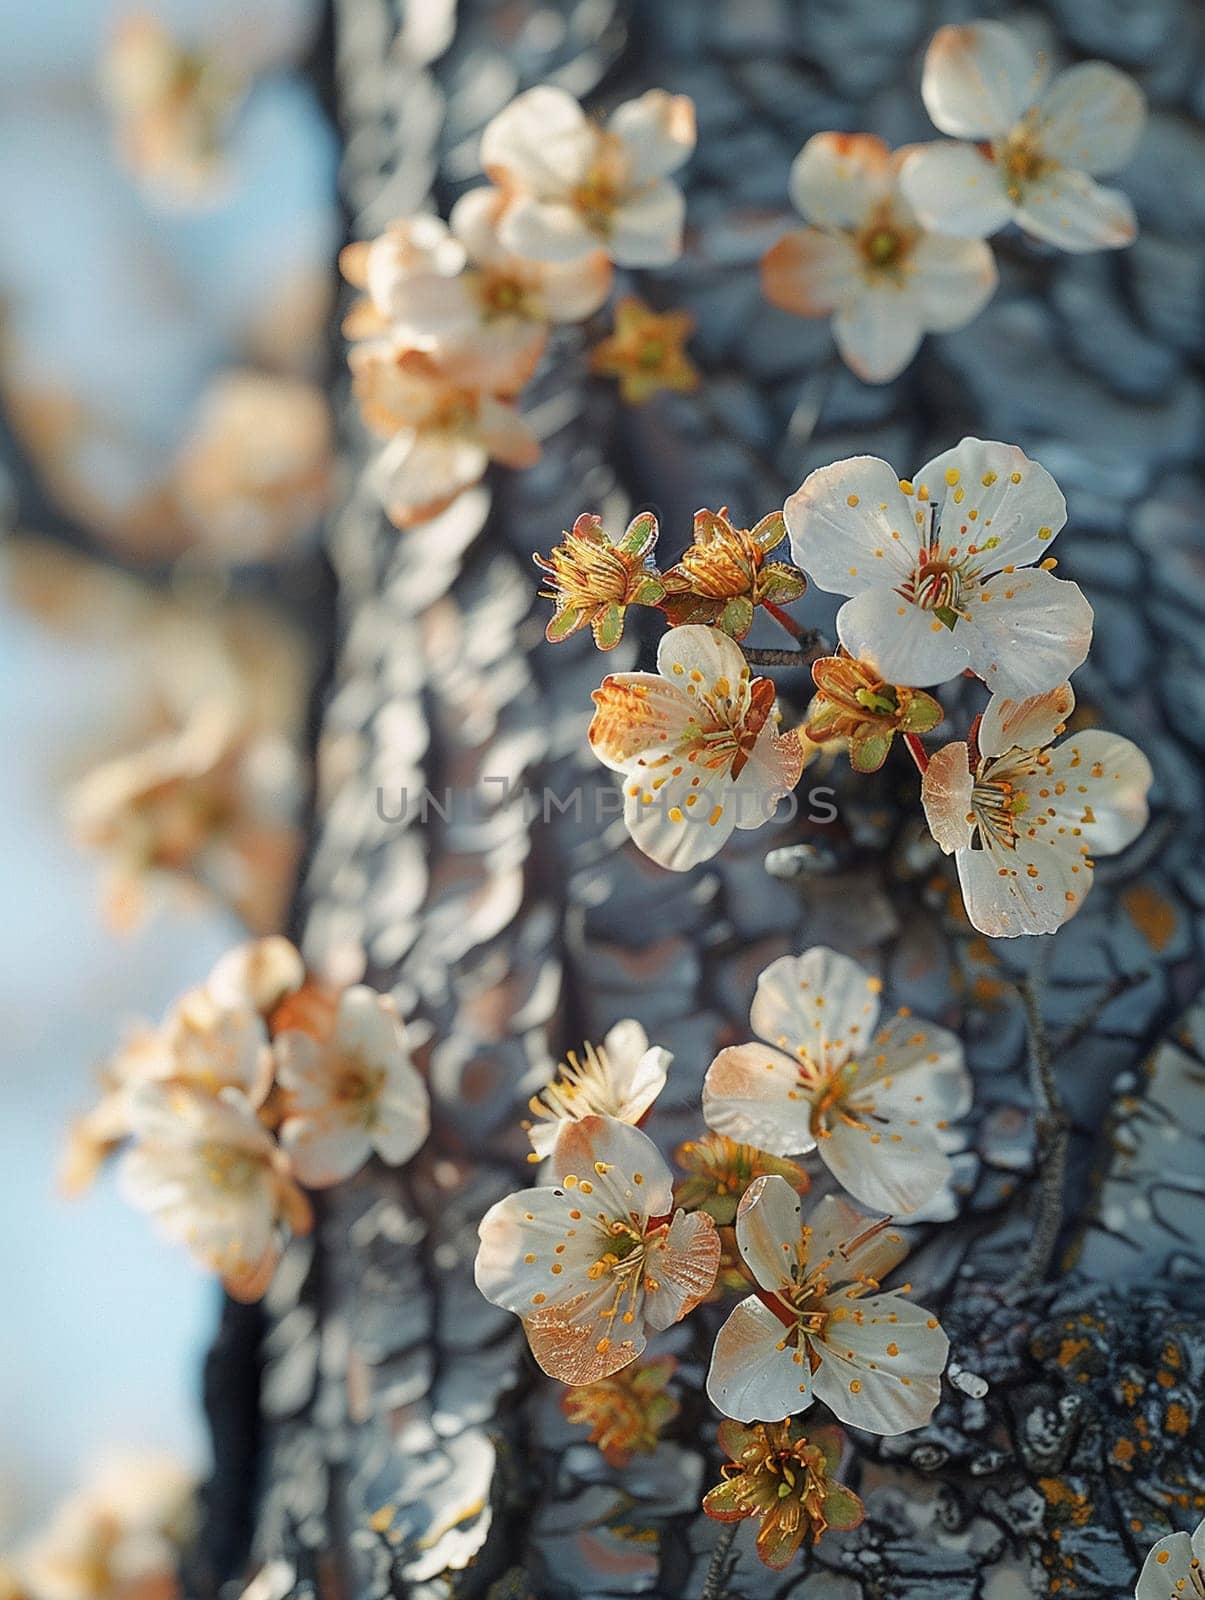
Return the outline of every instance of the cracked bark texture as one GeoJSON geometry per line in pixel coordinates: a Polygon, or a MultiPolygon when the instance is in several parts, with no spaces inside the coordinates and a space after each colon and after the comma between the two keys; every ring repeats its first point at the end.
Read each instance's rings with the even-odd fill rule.
{"type": "MultiPolygon", "coordinates": [[[[776,1575],[757,1565],[747,1528],[735,1542],[729,1594],[856,1600],[1002,1600],[1047,1593],[1103,1599],[1127,1593],[1149,1544],[1201,1516],[1203,1134],[1201,779],[1205,581],[1200,440],[1205,419],[1200,93],[1201,19],[1186,0],[1119,9],[1102,0],[1060,0],[1027,21],[1066,60],[1099,54],[1138,74],[1153,101],[1154,119],[1125,185],[1137,202],[1143,235],[1125,254],[1063,259],[1012,236],[998,240],[1002,289],[971,328],[931,340],[897,383],[868,389],[834,362],[826,323],[791,319],[761,301],[756,262],[787,225],[789,161],[813,131],[867,129],[898,143],[931,136],[918,96],[920,54],[933,27],[966,14],[957,4],[687,0],[664,4],[336,0],[337,92],[351,233],[371,235],[399,213],[448,202],[475,179],[479,129],[520,88],[555,80],[602,109],[657,84],[695,97],[701,139],[686,175],[689,238],[683,261],[637,285],[653,304],[694,310],[705,391],[628,413],[584,368],[580,333],[560,334],[528,401],[546,445],[541,465],[474,490],[435,523],[399,536],[356,482],[330,528],[342,640],[320,739],[319,822],[303,891],[306,957],[331,977],[392,990],[412,1026],[433,1090],[435,1132],[426,1154],[401,1174],[375,1167],[321,1198],[316,1235],[292,1247],[262,1312],[226,1326],[211,1385],[226,1447],[217,1464],[258,1491],[216,1502],[211,1548],[220,1567],[253,1506],[253,1557],[280,1596],[697,1596],[720,1528],[696,1510],[715,1468],[714,1415],[698,1394],[720,1309],[707,1308],[662,1341],[678,1355],[682,1413],[657,1453],[616,1474],[560,1415],[557,1388],[534,1371],[517,1320],[485,1303],[471,1282],[477,1218],[493,1200],[530,1179],[518,1117],[563,1050],[631,1014],[676,1058],[649,1130],[666,1149],[699,1131],[698,1089],[715,1050],[745,1037],[754,977],[773,957],[825,941],[881,970],[888,997],[963,1033],[977,1093],[953,1187],[923,1213],[908,1274],[921,1301],[939,1308],[954,1348],[946,1398],[928,1428],[892,1441],[850,1435],[868,1522],[776,1575]],[[1070,501],[1057,556],[1097,608],[1097,643],[1075,683],[1081,708],[1143,745],[1158,773],[1151,829],[1124,859],[1101,867],[1087,908],[1044,949],[1043,1004],[1072,1128],[1057,1281],[1006,1305],[998,1292],[1025,1255],[1035,1194],[1023,1009],[1011,981],[1038,960],[1038,941],[990,944],[966,928],[950,871],[928,845],[904,752],[872,781],[833,769],[838,819],[740,834],[714,863],[669,876],[635,853],[615,816],[613,781],[587,754],[584,731],[602,666],[586,636],[549,648],[531,559],[587,508],[616,525],[635,506],[657,508],[667,562],[685,544],[694,507],[728,505],[744,526],[778,504],[812,467],[855,453],[881,454],[905,472],[968,432],[1018,443],[1051,468],[1070,501]],[[802,839],[814,846],[799,877],[768,876],[766,850],[802,839]],[[243,1376],[241,1397],[222,1386],[223,1359],[243,1376]]],[[[346,455],[355,470],[370,449],[344,396],[346,455]]],[[[606,666],[648,664],[653,638],[636,632],[606,666]]],[[[813,592],[797,610],[805,623],[831,627],[833,601],[813,592]]],[[[776,673],[792,708],[806,704],[805,675],[776,673]]],[[[943,699],[964,713],[972,697],[958,684],[943,699]]]]}

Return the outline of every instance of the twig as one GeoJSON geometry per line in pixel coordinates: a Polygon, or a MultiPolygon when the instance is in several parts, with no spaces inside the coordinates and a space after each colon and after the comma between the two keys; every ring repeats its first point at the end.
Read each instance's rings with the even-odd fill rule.
{"type": "Polygon", "coordinates": [[[739,1519],[723,1524],[712,1555],[700,1600],[722,1600],[726,1590],[728,1557],[737,1532],[741,1524],[739,1519]]]}
{"type": "Polygon", "coordinates": [[[1044,1280],[1050,1265],[1062,1225],[1068,1139],[1068,1128],[1055,1077],[1050,1047],[1042,1015],[1037,978],[1032,975],[1018,980],[1017,987],[1025,1009],[1028,1036],[1030,1081],[1035,1110],[1036,1157],[1039,1183],[1037,1212],[1030,1244],[1021,1267],[1006,1286],[1006,1295],[1012,1297],[1044,1280]]]}
{"type": "Polygon", "coordinates": [[[1057,1037],[1052,1046],[1052,1054],[1058,1058],[1080,1041],[1094,1026],[1102,1014],[1115,999],[1146,982],[1151,975],[1149,969],[1144,968],[1137,971],[1118,974],[1087,1009],[1057,1037]]]}
{"type": "Polygon", "coordinates": [[[810,636],[803,626],[780,606],[768,600],[763,600],[763,609],[801,646],[808,637],[817,637],[814,633],[810,636]]]}

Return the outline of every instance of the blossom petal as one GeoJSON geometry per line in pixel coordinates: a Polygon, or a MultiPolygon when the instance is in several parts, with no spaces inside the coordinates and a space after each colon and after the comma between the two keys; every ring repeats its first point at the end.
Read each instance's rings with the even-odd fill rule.
{"type": "Polygon", "coordinates": [[[737,827],[740,814],[731,792],[733,786],[721,773],[704,773],[697,788],[686,775],[667,780],[665,788],[655,793],[633,782],[625,786],[624,820],[633,841],[646,856],[669,871],[687,871],[716,855],[737,827]]]}
{"type": "Polygon", "coordinates": [[[1147,793],[1154,775],[1145,754],[1129,740],[1102,730],[1091,729],[1069,737],[1051,751],[1048,766],[1025,781],[1025,790],[1030,799],[1030,815],[1045,814],[1056,837],[1059,823],[1067,827],[1087,850],[1094,854],[1114,854],[1126,848],[1144,828],[1148,819],[1147,793]]]}
{"type": "Polygon", "coordinates": [[[878,1435],[894,1436],[924,1425],[937,1405],[949,1348],[948,1340],[933,1314],[894,1294],[836,1302],[832,1316],[822,1341],[815,1345],[823,1359],[812,1380],[814,1396],[824,1402],[839,1420],[878,1435]]]}
{"type": "Polygon", "coordinates": [[[615,1025],[607,1034],[603,1047],[609,1064],[611,1081],[623,1110],[623,1119],[636,1125],[652,1105],[664,1087],[673,1057],[669,1051],[659,1046],[648,1047],[644,1031],[637,1022],[629,1021],[615,1025]],[[645,1048],[636,1053],[636,1036],[645,1043],[645,1048]]]}
{"type": "Polygon", "coordinates": [[[562,1124],[552,1158],[554,1172],[568,1190],[570,1176],[577,1176],[579,1193],[596,1196],[593,1208],[605,1210],[609,1217],[664,1215],[672,1209],[673,1181],[671,1170],[652,1141],[632,1125],[609,1117],[591,1116],[562,1124]]]}
{"type": "Polygon", "coordinates": [[[565,202],[539,199],[520,193],[508,206],[499,224],[499,238],[509,252],[539,261],[554,263],[576,262],[596,251],[600,240],[591,232],[579,210],[565,202]]]}
{"type": "Polygon", "coordinates": [[[811,1079],[849,1060],[871,1037],[878,1023],[880,982],[849,957],[823,946],[816,946],[798,957],[780,957],[761,973],[751,1009],[751,1023],[759,1036],[796,1055],[802,1073],[811,1079]]]}
{"type": "Polygon", "coordinates": [[[513,407],[487,394],[479,401],[478,422],[481,438],[492,459],[506,466],[518,469],[528,468],[540,458],[540,445],[530,428],[513,407]]]}
{"type": "Polygon", "coordinates": [[[503,1198],[487,1211],[479,1226],[480,1245],[475,1264],[475,1281],[481,1293],[495,1304],[526,1317],[542,1304],[559,1305],[580,1295],[590,1285],[585,1273],[603,1249],[597,1232],[591,1224],[570,1216],[571,1211],[581,1209],[575,1195],[560,1186],[529,1189],[503,1198]],[[553,1265],[563,1269],[553,1274],[553,1265]]]}
{"type": "Polygon", "coordinates": [[[993,695],[981,719],[977,739],[980,754],[987,757],[999,756],[1014,748],[1024,750],[1041,749],[1052,743],[1074,710],[1075,696],[1071,685],[1067,683],[1045,692],[1019,701],[1000,695],[993,695]]]}
{"type": "Polygon", "coordinates": [[[682,191],[668,180],[659,180],[615,208],[605,242],[608,253],[615,264],[626,267],[651,267],[669,265],[681,255],[686,203],[682,191]]]}
{"type": "Polygon", "coordinates": [[[608,130],[623,141],[628,159],[628,180],[635,185],[666,177],[679,168],[695,149],[697,134],[694,102],[687,96],[671,94],[661,89],[652,89],[637,98],[619,105],[609,119],[608,130]]]}
{"type": "Polygon", "coordinates": [[[785,1329],[773,1312],[755,1297],[748,1297],[736,1306],[716,1336],[706,1386],[709,1398],[721,1412],[740,1421],[779,1420],[805,1409],[811,1399],[811,1382],[808,1364],[791,1348],[783,1346],[785,1329]]]}
{"type": "Polygon", "coordinates": [[[792,164],[788,188],[792,202],[805,219],[820,227],[842,229],[860,226],[874,206],[888,194],[892,180],[890,152],[883,140],[871,135],[821,132],[809,139],[792,164]]]}
{"type": "Polygon", "coordinates": [[[766,252],[761,264],[761,278],[763,293],[770,303],[793,314],[810,317],[827,315],[849,299],[859,271],[859,259],[856,247],[846,235],[825,232],[810,226],[788,233],[766,252]]]}
{"type": "Polygon", "coordinates": [[[1036,102],[1046,75],[1045,64],[1014,29],[998,22],[986,21],[939,27],[926,51],[922,80],[922,99],[935,127],[958,138],[987,139],[1004,133],[1036,102]]]}
{"type": "Polygon", "coordinates": [[[689,1314],[713,1289],[720,1260],[721,1244],[713,1219],[704,1211],[689,1213],[678,1211],[661,1247],[649,1253],[648,1271],[659,1287],[647,1290],[645,1298],[645,1317],[649,1327],[658,1330],[667,1328],[689,1314]]]}
{"type": "Polygon", "coordinates": [[[891,1108],[876,1104],[875,1114],[852,1122],[845,1118],[836,1118],[819,1146],[819,1155],[835,1178],[861,1204],[888,1215],[915,1211],[935,1195],[951,1173],[950,1161],[938,1144],[936,1134],[931,1128],[909,1128],[907,1117],[892,1113],[891,1108]]]}
{"type": "Polygon", "coordinates": [[[915,476],[918,492],[940,503],[938,522],[941,545],[956,550],[960,557],[973,548],[976,567],[991,574],[1009,565],[1024,566],[1043,558],[1066,520],[1066,500],[1050,473],[1016,446],[969,437],[927,462],[915,476]]]}
{"type": "Polygon", "coordinates": [[[1021,852],[992,846],[982,849],[960,849],[955,856],[965,909],[972,926],[989,937],[1012,937],[1055,932],[1079,907],[1092,884],[1092,869],[1089,862],[1046,844],[1021,852]]]}
{"type": "Polygon", "coordinates": [[[584,179],[598,147],[599,135],[576,100],[562,89],[542,84],[519,95],[491,120],[483,132],[480,151],[481,166],[494,181],[506,180],[540,198],[562,195],[584,179]]]}
{"type": "Polygon", "coordinates": [[[1039,103],[1037,137],[1044,156],[1091,174],[1113,173],[1128,164],[1146,121],[1146,98],[1133,78],[1103,61],[1087,61],[1059,73],[1039,103]]]}
{"type": "Polygon", "coordinates": [[[480,442],[449,433],[407,431],[400,433],[384,447],[368,474],[390,518],[400,527],[427,519],[446,507],[459,492],[480,480],[488,466],[489,454],[480,442]]]}
{"type": "Polygon", "coordinates": [[[295,1116],[286,1119],[280,1130],[280,1142],[289,1157],[293,1171],[298,1180],[308,1188],[324,1188],[343,1181],[361,1168],[372,1152],[371,1143],[362,1123],[355,1124],[328,1114],[295,1116]]]}
{"type": "Polygon", "coordinates": [[[808,1262],[814,1265],[827,1256],[833,1265],[833,1277],[843,1282],[880,1283],[907,1255],[907,1244],[897,1229],[867,1217],[841,1195],[826,1195],[809,1212],[806,1228],[808,1262]]]}
{"type": "Polygon", "coordinates": [[[905,369],[916,354],[924,333],[918,303],[909,289],[890,283],[882,287],[869,285],[850,303],[839,308],[834,315],[832,325],[833,335],[842,358],[854,373],[868,383],[887,383],[905,369]]]}
{"type": "Polygon", "coordinates": [[[735,1225],[736,1239],[743,1259],[762,1288],[772,1292],[792,1283],[792,1269],[798,1265],[803,1233],[802,1208],[799,1195],[784,1178],[775,1173],[754,1178],[746,1189],[738,1208],[735,1225]]]}
{"type": "Polygon", "coordinates": [[[1132,202],[1122,191],[1099,185],[1087,174],[1065,166],[1052,167],[1028,185],[1016,212],[1016,221],[1026,231],[1069,252],[1086,252],[1106,248],[1121,248],[1133,242],[1138,230],[1132,202]]]}
{"type": "MultiPolygon", "coordinates": [[[[964,1116],[971,1107],[972,1087],[959,1036],[936,1024],[897,1014],[874,1037],[875,1054],[857,1080],[856,1089],[868,1084],[873,1085],[876,1100],[896,1106],[923,1109],[909,1110],[908,1115],[923,1116],[926,1122],[953,1121],[964,1116]]],[[[856,1091],[847,1098],[857,1104],[856,1091]]]]}
{"type": "Polygon", "coordinates": [[[600,1337],[600,1327],[610,1325],[603,1314],[613,1301],[613,1288],[604,1280],[571,1299],[543,1305],[522,1319],[532,1353],[542,1370],[559,1381],[576,1386],[596,1382],[631,1364],[644,1351],[647,1340],[641,1318],[626,1325],[623,1338],[600,1337]]]}
{"type": "Polygon", "coordinates": [[[802,773],[804,756],[802,744],[795,730],[779,736],[774,718],[769,718],[760,731],[743,770],[732,783],[731,803],[735,809],[736,826],[743,830],[755,829],[770,821],[781,798],[795,787],[802,773]]]}
{"type": "Polygon", "coordinates": [[[970,766],[968,745],[959,741],[945,746],[930,757],[922,781],[922,802],[931,835],[946,855],[968,848],[974,831],[971,809],[974,781],[970,766]]]}
{"type": "Polygon", "coordinates": [[[430,1126],[429,1101],[425,1083],[413,1067],[405,1062],[392,1070],[390,1089],[378,1099],[375,1118],[371,1131],[372,1147],[387,1165],[398,1166],[405,1164],[424,1145],[430,1126]]]}
{"type": "Polygon", "coordinates": [[[995,693],[1018,699],[1039,694],[1063,684],[1086,659],[1092,639],[1094,617],[1092,607],[1077,585],[1040,569],[1025,569],[1012,574],[1001,573],[983,582],[969,602],[971,616],[955,630],[963,636],[971,667],[995,693]]]}
{"type": "Polygon", "coordinates": [[[582,258],[566,263],[545,263],[540,293],[544,310],[552,323],[571,323],[585,320],[604,304],[611,289],[613,270],[608,256],[602,250],[595,250],[582,258]]]}
{"type": "Polygon", "coordinates": [[[900,185],[906,199],[924,226],[944,235],[983,240],[998,231],[1010,221],[1015,211],[1000,170],[990,157],[973,144],[950,142],[923,145],[910,152],[901,165],[900,185]]]}
{"type": "Polygon", "coordinates": [[[722,1050],[708,1068],[702,1091],[703,1118],[709,1127],[731,1138],[781,1156],[809,1151],[816,1145],[810,1125],[811,1102],[801,1093],[799,1063],[767,1045],[751,1043],[722,1050]]]}
{"type": "Polygon", "coordinates": [[[892,585],[910,577],[921,546],[913,504],[901,489],[899,477],[885,460],[862,455],[814,471],[786,501],[784,509],[793,562],[804,569],[818,588],[851,596],[880,585],[892,585]]]}
{"type": "Polygon", "coordinates": [[[1142,1567],[1135,1592],[1135,1600],[1181,1600],[1191,1592],[1194,1549],[1194,1541],[1186,1532],[1178,1531],[1161,1539],[1152,1547],[1142,1567]]]}
{"type": "Polygon", "coordinates": [[[938,685],[960,674],[970,662],[969,628],[960,623],[952,630],[929,612],[905,600],[892,589],[876,588],[860,592],[842,606],[836,619],[839,640],[850,654],[875,666],[880,675],[890,683],[913,686],[938,685]]]}
{"type": "Polygon", "coordinates": [[[926,232],[920,237],[913,249],[911,260],[915,273],[911,281],[913,298],[919,309],[923,325],[929,331],[945,331],[961,328],[979,314],[995,292],[998,276],[994,256],[989,246],[980,239],[952,238],[926,232]]]}
{"type": "MultiPolygon", "coordinates": [[[[597,758],[613,770],[624,772],[644,753],[656,750],[663,743],[671,743],[681,736],[691,716],[691,706],[684,692],[660,675],[640,672],[608,675],[592,696],[597,708],[588,733],[589,742],[597,758]]],[[[681,630],[672,630],[666,638],[681,630]]]]}

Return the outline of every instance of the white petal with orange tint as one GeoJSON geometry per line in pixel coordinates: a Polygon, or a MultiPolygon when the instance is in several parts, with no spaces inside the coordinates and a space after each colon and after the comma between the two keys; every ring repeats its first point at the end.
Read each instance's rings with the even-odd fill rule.
{"type": "Polygon", "coordinates": [[[625,786],[624,820],[632,840],[651,860],[671,871],[687,871],[711,858],[722,848],[738,825],[739,811],[731,793],[731,785],[719,772],[704,773],[694,788],[688,775],[668,778],[664,788],[655,792],[634,780],[625,786]]]}
{"type": "Polygon", "coordinates": [[[736,1238],[741,1255],[759,1285],[772,1293],[792,1285],[799,1258],[803,1229],[801,1201],[798,1194],[780,1174],[756,1177],[746,1189],[738,1208],[735,1226],[736,1238]]]}
{"type": "Polygon", "coordinates": [[[974,780],[970,767],[968,745],[960,741],[945,746],[930,756],[922,781],[922,802],[931,835],[946,855],[969,847],[974,828],[971,809],[974,780]]]}
{"type": "Polygon", "coordinates": [[[843,360],[866,383],[885,383],[899,375],[915,356],[924,333],[918,304],[910,289],[889,283],[868,283],[856,298],[836,311],[832,323],[833,336],[843,360]]]}
{"type": "Polygon", "coordinates": [[[495,1304],[525,1317],[539,1306],[560,1304],[592,1288],[586,1272],[606,1247],[598,1228],[584,1219],[570,1217],[570,1211],[582,1209],[573,1194],[559,1187],[529,1189],[506,1197],[487,1210],[479,1226],[480,1245],[475,1264],[475,1281],[481,1293],[495,1304]],[[555,1274],[551,1270],[554,1265],[563,1269],[555,1274]]]}
{"type": "Polygon", "coordinates": [[[656,1330],[666,1329],[690,1313],[713,1290],[722,1247],[713,1219],[704,1211],[689,1213],[678,1210],[662,1243],[648,1250],[646,1270],[645,1318],[648,1326],[656,1330]],[[656,1282],[657,1288],[647,1288],[648,1281],[656,1282]]]}
{"type": "Polygon", "coordinates": [[[1045,63],[1014,29],[996,21],[946,25],[937,30],[926,51],[921,88],[922,98],[932,120],[940,130],[955,137],[981,140],[1004,134],[1038,98],[1046,76],[1045,63]]]}
{"type": "Polygon", "coordinates": [[[976,145],[952,142],[927,144],[911,151],[902,164],[900,182],[904,194],[923,226],[942,234],[973,239],[985,239],[1005,226],[1015,214],[1000,171],[990,156],[982,152],[976,145]]]}
{"type": "Polygon", "coordinates": [[[1101,60],[1078,63],[1058,75],[1038,105],[1037,137],[1044,156],[1094,175],[1117,171],[1128,163],[1146,122],[1146,101],[1142,90],[1131,77],[1101,60]]]}
{"type": "Polygon", "coordinates": [[[920,548],[914,502],[901,491],[899,477],[885,460],[862,455],[815,470],[787,500],[784,509],[793,561],[805,570],[818,588],[851,596],[878,585],[894,585],[910,576],[920,548]]]}
{"type": "Polygon", "coordinates": [[[593,1195],[593,1208],[605,1210],[609,1217],[668,1214],[673,1204],[673,1177],[669,1167],[649,1137],[627,1123],[609,1117],[593,1116],[563,1124],[553,1154],[553,1170],[562,1181],[572,1175],[579,1178],[579,1192],[593,1195]],[[591,1187],[582,1191],[580,1181],[586,1181],[591,1187]]]}
{"type": "Polygon", "coordinates": [[[513,407],[487,394],[480,399],[478,411],[478,426],[480,437],[492,460],[516,469],[530,467],[540,458],[540,445],[530,427],[513,407]]]}
{"type": "Polygon", "coordinates": [[[708,1069],[702,1090],[702,1112],[708,1128],[781,1157],[814,1149],[815,1140],[810,1127],[811,1102],[800,1092],[799,1062],[765,1044],[751,1043],[721,1050],[708,1069]]]}
{"type": "Polygon", "coordinates": [[[1136,238],[1137,227],[1133,204],[1123,192],[1097,184],[1088,174],[1068,167],[1055,167],[1027,185],[1015,217],[1020,226],[1037,237],[1072,253],[1125,247],[1136,238]]]}
{"type": "Polygon", "coordinates": [[[977,737],[978,748],[983,757],[1001,756],[1012,749],[1041,749],[1052,742],[1074,710],[1075,696],[1071,685],[1066,683],[1041,694],[1018,700],[994,694],[982,716],[977,737]]]}
{"type": "Polygon", "coordinates": [[[613,276],[611,264],[605,253],[597,250],[570,263],[544,263],[540,294],[544,310],[552,323],[570,323],[585,320],[604,304],[610,291],[613,276]]]}
{"type": "Polygon", "coordinates": [[[858,593],[841,607],[837,617],[837,631],[841,643],[850,654],[876,666],[881,676],[890,683],[921,687],[943,683],[960,674],[971,662],[971,628],[960,622],[952,630],[933,614],[907,601],[892,589],[877,588],[858,593]]]}
{"type": "Polygon", "coordinates": [[[763,293],[773,305],[799,316],[826,316],[856,295],[861,263],[857,247],[846,234],[829,233],[816,228],[793,229],[763,256],[761,271],[763,293]]]}
{"type": "Polygon", "coordinates": [[[811,1401],[810,1367],[797,1350],[784,1345],[785,1328],[772,1311],[759,1300],[750,1296],[736,1306],[716,1336],[706,1383],[708,1397],[722,1414],[743,1422],[780,1420],[805,1408],[811,1401]]]}
{"type": "Polygon", "coordinates": [[[911,282],[911,293],[926,331],[940,332],[960,328],[977,316],[994,294],[998,280],[994,256],[989,246],[980,239],[959,239],[925,232],[916,242],[910,259],[914,272],[911,282]]]}
{"type": "Polygon", "coordinates": [[[489,454],[480,443],[455,434],[406,431],[389,441],[369,470],[369,479],[391,518],[401,524],[430,515],[447,505],[461,490],[480,480],[488,466],[489,454]]]}
{"type": "Polygon", "coordinates": [[[976,546],[975,566],[991,574],[1007,565],[1022,566],[1042,559],[1066,521],[1066,500],[1049,471],[1014,445],[967,436],[956,446],[929,460],[914,477],[919,492],[925,492],[940,505],[938,525],[942,547],[965,554],[970,546],[976,546]]]}
{"type": "Polygon", "coordinates": [[[970,666],[993,691],[1017,699],[1045,692],[1062,684],[1087,657],[1093,633],[1093,609],[1077,585],[1034,567],[1007,574],[1001,573],[984,581],[967,599],[970,617],[955,628],[965,644],[970,666]]]}
{"type": "Polygon", "coordinates": [[[806,1063],[824,1072],[845,1062],[868,1043],[876,1029],[880,1008],[880,983],[849,957],[823,946],[815,946],[799,957],[780,957],[761,973],[751,1009],[751,1022],[758,1035],[806,1063]]]}
{"type": "Polygon", "coordinates": [[[881,1436],[894,1436],[925,1425],[940,1399],[941,1377],[948,1357],[949,1341],[931,1313],[899,1296],[888,1294],[862,1297],[855,1303],[829,1300],[835,1312],[818,1347],[823,1359],[812,1380],[813,1395],[825,1403],[840,1421],[881,1436]]]}
{"type": "Polygon", "coordinates": [[[791,201],[806,220],[820,227],[841,229],[861,227],[873,207],[887,195],[891,182],[890,152],[884,142],[875,136],[822,132],[809,139],[793,162],[788,183],[791,201]]]}
{"type": "Polygon", "coordinates": [[[506,248],[514,254],[549,263],[568,263],[578,261],[598,248],[599,240],[588,228],[579,210],[564,201],[545,201],[521,193],[509,205],[499,225],[499,235],[506,248]]]}
{"type": "Polygon", "coordinates": [[[1014,937],[1055,932],[1078,908],[1091,885],[1092,871],[1086,862],[1076,863],[1060,853],[1043,846],[1040,863],[1017,854],[996,848],[959,850],[956,862],[966,912],[973,927],[989,937],[1014,937]],[[1030,865],[1035,869],[1032,879],[1027,871],[1030,865]],[[1073,876],[1072,867],[1078,866],[1079,872],[1073,876]]]}
{"type": "Polygon", "coordinates": [[[599,135],[576,100],[562,89],[542,84],[519,95],[491,120],[483,132],[480,151],[481,167],[497,182],[499,174],[539,198],[560,196],[584,179],[597,149],[599,135]]]}
{"type": "Polygon", "coordinates": [[[856,1111],[835,1120],[819,1147],[819,1154],[833,1176],[861,1204],[888,1215],[913,1212],[933,1197],[948,1179],[952,1168],[931,1127],[909,1128],[909,1118],[878,1103],[873,1116],[859,1117],[856,1111]]]}
{"type": "Polygon", "coordinates": [[[325,1188],[343,1181],[361,1168],[373,1150],[365,1128],[328,1115],[286,1119],[280,1130],[280,1144],[288,1155],[294,1173],[299,1182],[310,1188],[325,1188]]]}
{"type": "Polygon", "coordinates": [[[625,772],[642,754],[659,752],[659,746],[673,743],[682,735],[692,714],[690,703],[682,690],[657,673],[638,672],[608,675],[593,696],[597,708],[589,732],[591,746],[597,758],[614,771],[625,772]]]}
{"type": "Polygon", "coordinates": [[[608,131],[623,140],[628,160],[628,179],[634,186],[665,177],[678,169],[689,157],[695,148],[697,135],[694,102],[687,96],[670,94],[661,89],[652,89],[637,98],[619,105],[608,120],[608,131]]]}
{"type": "Polygon", "coordinates": [[[611,218],[605,242],[608,253],[617,265],[631,268],[665,266],[676,260],[681,254],[686,205],[683,192],[668,180],[660,180],[618,205],[611,218]]]}
{"type": "Polygon", "coordinates": [[[1069,736],[1050,751],[1050,760],[1042,779],[1031,779],[1025,784],[1035,807],[1048,806],[1053,824],[1065,823],[1092,854],[1114,854],[1126,848],[1146,826],[1149,814],[1147,794],[1154,777],[1147,757],[1130,741],[1103,730],[1091,729],[1069,736]],[[1041,794],[1041,789],[1052,789],[1049,799],[1041,794]]]}

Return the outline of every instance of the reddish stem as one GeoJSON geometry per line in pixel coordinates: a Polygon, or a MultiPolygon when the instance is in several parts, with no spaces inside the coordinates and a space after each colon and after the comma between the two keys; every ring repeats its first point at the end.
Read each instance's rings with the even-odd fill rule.
{"type": "Polygon", "coordinates": [[[927,769],[928,763],[928,757],[919,735],[912,733],[903,733],[903,739],[919,772],[923,776],[927,769]]]}
{"type": "Polygon", "coordinates": [[[783,609],[773,602],[763,601],[763,607],[796,642],[802,643],[806,637],[804,628],[783,609]]]}

